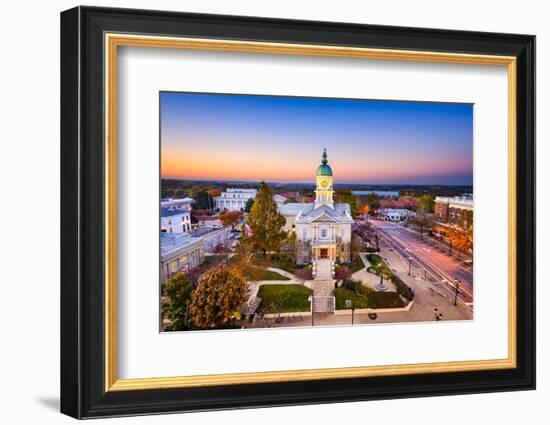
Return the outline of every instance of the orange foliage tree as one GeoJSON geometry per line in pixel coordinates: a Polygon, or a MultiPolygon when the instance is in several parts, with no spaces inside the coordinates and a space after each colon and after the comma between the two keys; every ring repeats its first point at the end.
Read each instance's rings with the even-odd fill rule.
{"type": "Polygon", "coordinates": [[[208,271],[200,278],[196,289],[194,290],[189,308],[189,320],[192,326],[199,328],[212,328],[229,324],[231,320],[240,317],[239,310],[242,305],[247,299],[246,288],[246,281],[243,277],[231,272],[226,266],[220,265],[208,271]]]}
{"type": "Polygon", "coordinates": [[[239,223],[243,216],[243,213],[240,211],[227,211],[227,210],[220,213],[219,219],[223,226],[231,226],[232,230],[234,230],[234,227],[239,223]]]}

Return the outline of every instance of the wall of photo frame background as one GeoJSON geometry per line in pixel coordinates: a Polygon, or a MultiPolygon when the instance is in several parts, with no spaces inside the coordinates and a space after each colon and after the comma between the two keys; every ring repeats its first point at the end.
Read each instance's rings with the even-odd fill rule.
{"type": "MultiPolygon", "coordinates": [[[[0,418],[4,423],[72,423],[73,419],[58,414],[59,338],[59,87],[59,11],[75,6],[75,1],[53,1],[41,3],[12,3],[4,7],[2,27],[4,64],[0,81],[4,121],[1,127],[0,174],[3,192],[0,226],[2,231],[1,308],[3,347],[0,364],[2,383],[3,407],[0,418]]],[[[543,2],[464,1],[445,5],[438,1],[354,2],[301,2],[280,0],[276,2],[190,0],[185,3],[159,0],[153,3],[146,1],[96,1],[97,5],[175,10],[288,18],[472,30],[537,34],[539,140],[550,140],[550,126],[544,118],[550,114],[550,81],[550,31],[543,2]]],[[[311,422],[331,424],[347,421],[389,424],[395,423],[422,424],[436,423],[455,424],[490,421],[501,424],[526,422],[541,423],[536,417],[544,417],[546,402],[550,396],[550,368],[543,360],[550,356],[550,345],[544,325],[550,322],[549,309],[545,309],[541,301],[550,299],[550,289],[542,283],[539,287],[538,391],[527,392],[400,400],[211,413],[113,420],[109,423],[218,423],[231,424],[254,423],[270,424],[311,422]]],[[[550,159],[550,146],[541,142],[538,147],[539,169],[538,226],[539,258],[549,258],[550,248],[543,241],[550,237],[550,223],[543,214],[550,209],[549,197],[544,195],[544,182],[550,180],[550,169],[543,164],[550,159]]],[[[539,282],[545,282],[542,260],[539,269],[539,282]]]]}

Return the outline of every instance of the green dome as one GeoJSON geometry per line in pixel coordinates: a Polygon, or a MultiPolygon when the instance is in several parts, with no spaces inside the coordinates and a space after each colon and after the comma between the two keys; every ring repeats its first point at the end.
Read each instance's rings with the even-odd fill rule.
{"type": "Polygon", "coordinates": [[[317,176],[332,176],[332,170],[330,166],[328,164],[327,158],[326,147],[323,152],[322,159],[322,164],[318,167],[317,172],[317,176]]]}
{"type": "Polygon", "coordinates": [[[317,175],[320,176],[332,176],[332,171],[331,167],[327,164],[323,164],[319,166],[317,170],[317,175]]]}

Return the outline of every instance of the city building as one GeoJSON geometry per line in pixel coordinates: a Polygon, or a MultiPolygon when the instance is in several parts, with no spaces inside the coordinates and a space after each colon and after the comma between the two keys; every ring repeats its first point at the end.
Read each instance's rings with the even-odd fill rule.
{"type": "Polygon", "coordinates": [[[225,210],[232,211],[244,211],[246,204],[249,199],[255,199],[257,191],[257,189],[250,189],[228,188],[226,191],[221,193],[220,196],[214,198],[216,208],[221,211],[225,210]]]}
{"type": "Polygon", "coordinates": [[[465,194],[465,195],[453,197],[436,197],[434,205],[434,218],[439,224],[448,225],[448,224],[460,226],[462,228],[467,229],[471,227],[473,223],[473,213],[474,203],[472,194],[465,194]]]}
{"type": "Polygon", "coordinates": [[[402,221],[415,216],[416,214],[410,210],[404,209],[390,208],[386,208],[379,211],[380,216],[383,220],[392,221],[402,221]]]}
{"type": "Polygon", "coordinates": [[[164,233],[160,232],[160,264],[161,284],[165,283],[168,278],[179,272],[186,272],[190,269],[199,265],[204,260],[204,245],[202,237],[191,237],[186,234],[170,233],[164,233]]]}
{"type": "Polygon", "coordinates": [[[328,163],[326,149],[323,152],[321,165],[317,168],[316,179],[315,201],[311,203],[287,203],[278,205],[279,212],[285,217],[285,230],[295,232],[297,241],[298,253],[298,263],[305,263],[310,261],[314,263],[325,259],[333,261],[338,259],[343,262],[348,262],[350,258],[351,228],[354,221],[352,217],[349,204],[339,203],[334,203],[333,176],[332,169],[328,163]]]}
{"type": "Polygon", "coordinates": [[[184,198],[182,199],[170,199],[162,200],[160,214],[161,220],[161,232],[172,233],[180,233],[189,232],[191,229],[191,206],[194,201],[190,198],[184,198]]]}

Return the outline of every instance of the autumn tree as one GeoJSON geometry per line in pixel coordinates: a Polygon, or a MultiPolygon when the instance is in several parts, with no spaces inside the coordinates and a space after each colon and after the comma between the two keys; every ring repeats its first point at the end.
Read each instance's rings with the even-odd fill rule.
{"type": "Polygon", "coordinates": [[[282,245],[281,252],[291,259],[293,263],[296,262],[297,254],[297,240],[296,233],[292,231],[286,233],[286,237],[282,245]]]}
{"type": "Polygon", "coordinates": [[[207,191],[208,195],[213,198],[221,195],[221,191],[220,189],[212,188],[207,191]]]}
{"type": "Polygon", "coordinates": [[[282,229],[285,223],[285,219],[278,211],[277,205],[273,199],[273,193],[265,182],[261,182],[260,186],[250,213],[247,218],[247,222],[252,231],[251,239],[256,249],[258,249],[263,253],[264,259],[267,259],[267,253],[273,251],[279,251],[280,248],[286,237],[286,232],[282,229]]]}
{"type": "Polygon", "coordinates": [[[458,228],[450,227],[447,232],[447,236],[452,250],[453,246],[458,252],[460,258],[461,254],[473,248],[473,242],[472,233],[466,230],[458,228]]]}
{"type": "Polygon", "coordinates": [[[232,274],[236,275],[247,281],[257,281],[262,274],[262,270],[254,264],[254,250],[253,243],[246,233],[247,232],[243,232],[239,241],[239,243],[235,249],[235,254],[231,259],[227,266],[232,274]]]}
{"type": "Polygon", "coordinates": [[[219,218],[219,219],[223,226],[228,227],[230,226],[233,231],[235,227],[238,223],[239,223],[243,216],[243,213],[240,211],[227,211],[227,210],[220,213],[219,218]]]}
{"type": "Polygon", "coordinates": [[[168,301],[163,307],[164,317],[172,322],[168,329],[169,330],[174,331],[187,330],[189,326],[188,315],[188,310],[192,295],[193,285],[191,279],[185,274],[179,273],[168,280],[164,287],[164,293],[168,300],[168,301]]]}
{"type": "Polygon", "coordinates": [[[196,289],[194,290],[189,308],[189,318],[190,322],[194,327],[201,328],[210,328],[227,325],[233,319],[239,317],[239,310],[242,305],[247,299],[245,279],[233,273],[224,265],[220,265],[209,270],[200,278],[196,289]]]}

